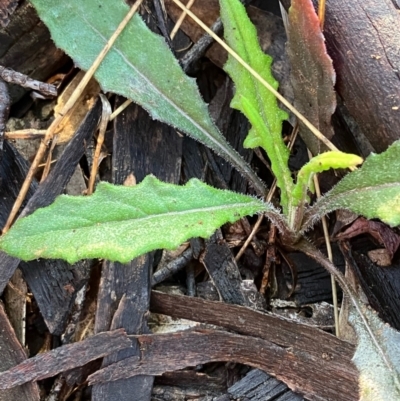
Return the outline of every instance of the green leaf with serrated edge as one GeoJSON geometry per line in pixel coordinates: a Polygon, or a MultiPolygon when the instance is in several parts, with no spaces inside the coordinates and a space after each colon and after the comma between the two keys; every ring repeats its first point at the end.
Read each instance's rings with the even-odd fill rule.
{"type": "Polygon", "coordinates": [[[219,227],[225,223],[235,221],[244,216],[264,211],[274,211],[273,207],[253,197],[211,187],[196,179],[192,179],[184,186],[163,183],[153,176],[147,176],[140,184],[134,187],[115,186],[107,183],[100,183],[94,195],[86,197],[59,196],[51,206],[37,210],[34,214],[18,220],[6,235],[0,239],[0,248],[11,255],[24,260],[30,260],[42,257],[47,258],[62,258],[72,263],[84,258],[104,258],[116,261],[127,262],[144,253],[160,248],[173,249],[191,237],[208,237],[219,227]]]}
{"type": "Polygon", "coordinates": [[[362,163],[363,159],[359,156],[338,151],[328,151],[314,157],[299,170],[297,177],[297,181],[292,194],[293,196],[293,205],[297,206],[303,202],[306,196],[306,192],[309,187],[314,174],[322,172],[331,169],[342,169],[356,166],[362,163]]]}
{"type": "Polygon", "coordinates": [[[326,214],[334,210],[341,209],[348,209],[369,218],[378,218],[391,226],[395,226],[400,224],[400,141],[396,141],[384,152],[380,154],[372,154],[368,156],[361,168],[346,175],[335,187],[319,200],[305,214],[305,221],[303,230],[308,228],[312,224],[326,214]]]}
{"type": "MultiPolygon", "coordinates": [[[[271,167],[277,179],[277,184],[281,191],[281,204],[285,214],[289,209],[290,196],[293,184],[288,166],[289,152],[282,139],[282,121],[287,119],[287,113],[279,108],[275,96],[255,79],[250,73],[230,55],[224,68],[233,80],[236,86],[236,92],[230,106],[243,112],[251,122],[252,127],[244,143],[244,147],[253,148],[259,146],[265,149],[271,162],[271,167]]],[[[256,29],[247,16],[244,6],[237,0],[220,0],[221,10],[221,17],[224,27],[224,37],[229,46],[272,86],[277,89],[279,84],[274,78],[271,71],[272,58],[261,51],[257,36],[256,29]]]]}
{"type": "MultiPolygon", "coordinates": [[[[162,37],[151,32],[139,16],[135,15],[116,41],[96,72],[95,76],[104,91],[110,91],[124,96],[143,106],[155,119],[165,122],[184,132],[212,149],[236,167],[243,175],[247,177],[258,192],[263,195],[266,188],[250,167],[226,141],[211,119],[206,106],[199,93],[194,80],[185,75],[162,37]]],[[[48,27],[57,46],[64,50],[80,68],[87,70],[92,64],[129,10],[123,0],[31,0],[40,17],[48,27]]]]}

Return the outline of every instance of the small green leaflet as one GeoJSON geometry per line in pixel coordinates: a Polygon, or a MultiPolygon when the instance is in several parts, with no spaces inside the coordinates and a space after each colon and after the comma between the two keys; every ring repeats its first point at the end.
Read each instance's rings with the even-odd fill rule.
{"type": "Polygon", "coordinates": [[[346,175],[335,187],[319,200],[306,212],[304,228],[307,228],[312,223],[331,211],[339,209],[348,209],[354,212],[362,215],[369,219],[378,218],[391,226],[396,226],[400,224],[400,141],[396,141],[384,152],[380,154],[371,154],[365,161],[361,168],[346,175]]]}
{"type": "Polygon", "coordinates": [[[307,190],[310,186],[313,175],[330,169],[342,169],[352,167],[362,163],[363,159],[357,155],[349,154],[338,151],[328,151],[314,157],[306,164],[301,168],[297,176],[297,181],[292,194],[294,206],[296,206],[304,201],[307,190]]]}
{"type": "Polygon", "coordinates": [[[251,215],[264,211],[274,211],[273,207],[253,197],[211,187],[196,179],[192,179],[184,186],[163,183],[153,176],[147,176],[140,184],[134,187],[115,186],[107,183],[100,183],[94,195],[86,197],[59,196],[53,204],[17,221],[7,234],[0,239],[0,248],[9,254],[24,260],[30,260],[42,257],[47,258],[61,258],[71,263],[86,258],[104,258],[125,263],[142,254],[160,248],[173,249],[191,237],[208,237],[219,227],[228,222],[233,222],[246,215],[251,215]]]}
{"type": "MultiPolygon", "coordinates": [[[[135,15],[116,41],[96,72],[95,76],[104,91],[113,92],[124,96],[143,106],[154,118],[173,126],[209,147],[228,161],[247,177],[261,196],[265,194],[265,186],[248,165],[228,143],[210,118],[207,107],[200,95],[194,80],[186,76],[162,37],[151,32],[139,15],[135,15]]],[[[125,16],[129,9],[123,0],[31,0],[40,17],[48,27],[57,46],[63,49],[83,71],[88,69],[125,16]]]]}
{"type": "MultiPolygon", "coordinates": [[[[282,140],[282,121],[287,119],[287,113],[279,108],[275,96],[252,76],[252,75],[230,55],[224,68],[233,80],[236,86],[236,93],[231,103],[231,107],[243,112],[252,124],[252,128],[244,142],[244,147],[252,148],[260,146],[264,148],[271,162],[271,167],[276,177],[278,186],[281,190],[281,202],[285,215],[288,211],[290,196],[293,184],[288,165],[289,151],[282,140]]],[[[258,41],[256,29],[248,17],[245,9],[239,0],[220,0],[221,12],[221,17],[224,27],[224,36],[226,41],[231,48],[272,86],[277,89],[279,84],[274,78],[271,71],[272,58],[263,52],[258,41]]]]}

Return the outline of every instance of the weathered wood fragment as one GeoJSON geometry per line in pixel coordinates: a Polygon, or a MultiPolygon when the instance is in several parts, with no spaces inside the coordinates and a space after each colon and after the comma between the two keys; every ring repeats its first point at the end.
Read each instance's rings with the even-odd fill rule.
{"type": "MultiPolygon", "coordinates": [[[[298,305],[302,305],[316,302],[327,301],[331,301],[332,297],[332,287],[330,274],[323,268],[305,254],[296,252],[297,253],[289,253],[287,256],[294,265],[297,271],[297,283],[295,292],[293,294],[293,299],[298,305]]],[[[338,248],[334,244],[333,248],[334,262],[336,267],[344,273],[345,262],[338,248]]]]}
{"type": "Polygon", "coordinates": [[[311,399],[320,399],[324,397],[338,400],[337,395],[342,393],[343,400],[357,400],[358,372],[351,360],[355,349],[353,345],[322,331],[307,325],[295,323],[285,319],[255,311],[248,308],[192,298],[179,296],[168,295],[153,291],[151,302],[151,311],[172,316],[216,325],[249,337],[245,340],[250,347],[252,343],[252,338],[259,338],[272,342],[277,346],[285,349],[284,357],[280,361],[280,367],[285,366],[278,376],[276,367],[265,371],[283,381],[293,390],[297,389],[311,399]],[[296,380],[290,375],[299,375],[296,380]],[[332,382],[326,379],[332,377],[332,382]],[[297,387],[293,386],[295,382],[297,387]]]}
{"type": "MultiPolygon", "coordinates": [[[[54,43],[51,39],[48,29],[40,20],[33,6],[27,0],[23,0],[14,13],[7,27],[0,29],[0,64],[8,68],[11,68],[32,78],[40,81],[44,81],[62,65],[64,64],[67,58],[61,50],[57,49],[54,43]]],[[[22,87],[11,85],[10,92],[13,102],[17,100],[26,92],[22,87]]]]}
{"type": "Polygon", "coordinates": [[[399,138],[399,133],[397,128],[400,124],[400,57],[400,15],[391,0],[357,0],[351,3],[344,0],[327,0],[324,34],[326,38],[328,51],[333,60],[334,67],[337,74],[337,83],[336,88],[350,113],[357,122],[361,129],[376,151],[380,152],[385,150],[394,141],[399,138]]]}
{"type": "MultiPolygon", "coordinates": [[[[20,188],[24,180],[29,167],[28,163],[20,154],[9,141],[4,141],[3,156],[0,162],[0,225],[3,227],[7,219],[20,188]]],[[[19,264],[20,260],[10,256],[0,250],[0,294],[3,293],[5,287],[19,264]]],[[[31,184],[26,198],[29,199],[33,194],[38,186],[36,180],[33,180],[31,184]]],[[[26,200],[22,205],[26,207],[26,200]]]]}
{"type": "Polygon", "coordinates": [[[376,249],[376,246],[367,241],[358,240],[360,241],[352,241],[351,243],[345,242],[341,245],[341,249],[345,256],[347,262],[357,278],[360,286],[367,297],[369,303],[373,309],[377,311],[382,319],[398,330],[400,330],[400,317],[398,312],[400,307],[400,301],[399,297],[400,291],[400,265],[398,257],[395,259],[391,266],[383,267],[377,265],[371,261],[367,254],[369,250],[376,249]]]}
{"type": "Polygon", "coordinates": [[[212,236],[210,240],[206,241],[205,255],[200,258],[205,267],[222,300],[227,303],[248,306],[254,306],[243,287],[243,283],[239,269],[231,250],[223,239],[220,230],[212,236]]]}
{"type": "Polygon", "coordinates": [[[7,84],[0,78],[0,160],[1,160],[3,149],[3,143],[6,125],[10,109],[11,101],[8,90],[7,84]]]}
{"type": "MultiPolygon", "coordinates": [[[[1,352],[0,365],[0,372],[3,372],[26,360],[27,356],[23,348],[16,338],[14,331],[9,322],[2,304],[0,304],[0,348],[1,352]]],[[[40,397],[38,387],[36,383],[27,383],[12,389],[4,390],[0,391],[0,401],[13,401],[17,400],[32,401],[39,401],[40,397]]],[[[2,382],[0,378],[0,386],[2,382]]]]}
{"type": "Polygon", "coordinates": [[[89,112],[71,140],[68,144],[45,180],[40,185],[22,212],[20,217],[24,217],[34,212],[36,209],[50,205],[54,201],[56,197],[62,193],[68,183],[85,151],[85,147],[90,140],[95,131],[101,115],[101,104],[99,99],[94,106],[89,112]]]}
{"type": "MultiPolygon", "coordinates": [[[[357,386],[357,376],[356,371],[349,375],[350,369],[340,366],[344,359],[336,367],[334,372],[330,370],[329,365],[331,354],[325,355],[314,350],[314,355],[303,352],[298,353],[291,347],[286,348],[270,341],[252,336],[245,336],[221,331],[205,330],[200,332],[188,331],[169,334],[130,336],[139,341],[141,352],[140,360],[136,357],[124,359],[89,376],[89,384],[112,380],[117,380],[137,375],[159,375],[167,371],[181,369],[185,367],[211,362],[224,361],[239,362],[269,372],[284,382],[293,390],[304,394],[307,399],[314,400],[334,399],[338,401],[357,400],[358,396],[354,390],[357,386]],[[316,358],[320,358],[324,363],[319,366],[324,371],[318,372],[314,365],[316,358]],[[333,380],[327,380],[328,376],[333,380]]],[[[315,344],[317,351],[319,345],[318,337],[314,337],[315,344]]]]}
{"type": "MultiPolygon", "coordinates": [[[[185,136],[183,142],[183,154],[182,167],[184,180],[188,180],[193,177],[201,179],[210,184],[216,187],[224,189],[228,188],[237,192],[247,193],[248,183],[228,162],[213,153],[206,147],[189,137],[185,136]]],[[[244,149],[242,145],[245,138],[250,128],[248,121],[243,114],[230,108],[230,102],[233,96],[233,84],[227,79],[217,92],[211,102],[209,107],[211,116],[220,130],[225,134],[227,140],[243,157],[250,164],[254,152],[250,149],[244,149]]]]}
{"type": "Polygon", "coordinates": [[[273,401],[271,400],[282,401],[282,396],[288,401],[300,401],[304,399],[299,395],[295,394],[288,389],[286,385],[262,371],[257,369],[253,369],[244,377],[229,388],[228,391],[229,400],[234,399],[244,399],[247,401],[257,401],[261,399],[264,401],[273,401]]]}
{"type": "Polygon", "coordinates": [[[15,10],[18,5],[18,0],[0,0],[0,25],[5,28],[8,24],[10,20],[10,18],[12,14],[15,10]]]}
{"type": "Polygon", "coordinates": [[[100,333],[81,342],[66,345],[45,353],[39,354],[32,358],[26,359],[21,363],[5,372],[0,373],[0,389],[5,389],[53,376],[61,372],[85,365],[89,362],[125,348],[129,348],[132,344],[130,340],[123,329],[113,331],[100,333]]]}

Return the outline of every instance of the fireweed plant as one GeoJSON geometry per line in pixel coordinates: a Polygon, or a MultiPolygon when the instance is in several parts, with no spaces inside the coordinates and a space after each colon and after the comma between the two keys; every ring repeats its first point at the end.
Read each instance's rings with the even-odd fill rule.
{"type": "MultiPolygon", "coordinates": [[[[393,362],[382,348],[366,311],[355,292],[335,266],[305,238],[305,234],[323,215],[338,209],[348,209],[369,218],[378,218],[391,226],[400,224],[400,141],[395,142],[383,153],[370,155],[358,169],[349,173],[333,188],[310,206],[308,197],[314,174],[333,168],[343,169],[360,165],[363,161],[359,156],[336,151],[329,151],[317,155],[301,168],[294,183],[288,166],[289,152],[282,138],[282,124],[288,114],[279,108],[276,97],[231,55],[224,68],[235,83],[236,91],[230,106],[240,111],[250,120],[251,128],[244,142],[246,148],[262,147],[267,154],[280,191],[280,210],[263,200],[268,189],[251,168],[226,141],[213,122],[193,80],[185,75],[162,38],[150,31],[139,16],[135,15],[119,37],[95,74],[104,91],[118,93],[143,106],[154,118],[174,126],[210,148],[236,167],[258,193],[259,198],[214,188],[192,178],[184,187],[162,182],[150,175],[134,188],[100,183],[93,195],[86,197],[59,196],[53,204],[19,220],[0,240],[0,249],[23,260],[42,258],[61,258],[71,263],[86,258],[103,258],[124,263],[144,253],[157,249],[173,249],[191,237],[208,237],[221,225],[233,222],[247,215],[262,213],[278,228],[282,243],[289,248],[301,251],[313,258],[330,272],[349,296],[384,365],[392,372],[398,390],[398,381],[393,362]]],[[[129,9],[123,1],[82,0],[31,0],[41,18],[49,28],[53,39],[82,69],[88,69],[129,9]]],[[[255,28],[239,0],[220,0],[225,41],[244,61],[275,89],[279,87],[271,72],[272,58],[261,51],[255,28]]]]}

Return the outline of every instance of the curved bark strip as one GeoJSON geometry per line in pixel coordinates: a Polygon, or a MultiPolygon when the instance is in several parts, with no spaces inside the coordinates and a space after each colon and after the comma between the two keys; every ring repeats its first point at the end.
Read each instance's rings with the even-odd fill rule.
{"type": "Polygon", "coordinates": [[[165,372],[214,361],[233,361],[249,365],[263,370],[284,382],[293,390],[301,393],[311,400],[358,400],[358,372],[350,360],[355,350],[353,345],[310,326],[296,323],[274,316],[255,311],[249,308],[198,299],[190,297],[169,295],[153,291],[151,301],[151,311],[154,312],[216,325],[220,327],[240,334],[209,330],[173,333],[161,335],[129,336],[138,340],[141,355],[140,359],[136,358],[125,359],[107,367],[89,377],[90,384],[94,384],[136,375],[159,375],[165,372]]]}
{"type": "MultiPolygon", "coordinates": [[[[292,390],[304,394],[308,400],[323,400],[334,399],[338,401],[358,401],[357,383],[353,375],[348,375],[345,368],[334,376],[326,371],[319,372],[313,368],[315,361],[313,355],[297,355],[290,347],[285,348],[263,339],[238,335],[222,331],[205,330],[203,331],[190,331],[157,335],[129,336],[137,339],[142,353],[140,360],[136,357],[124,359],[89,376],[89,384],[97,384],[105,381],[122,379],[139,375],[160,375],[166,372],[206,363],[211,362],[225,361],[245,364],[262,370],[285,382],[292,390]],[[316,376],[321,380],[317,387],[315,380],[316,376]]],[[[329,363],[330,356],[321,355],[321,360],[329,363]]]]}
{"type": "Polygon", "coordinates": [[[337,75],[337,83],[336,87],[350,113],[357,122],[365,135],[377,152],[384,151],[391,143],[400,137],[398,129],[400,125],[400,14],[393,4],[391,0],[355,0],[351,2],[344,0],[327,0],[324,35],[326,37],[328,52],[332,58],[337,75]]]}

